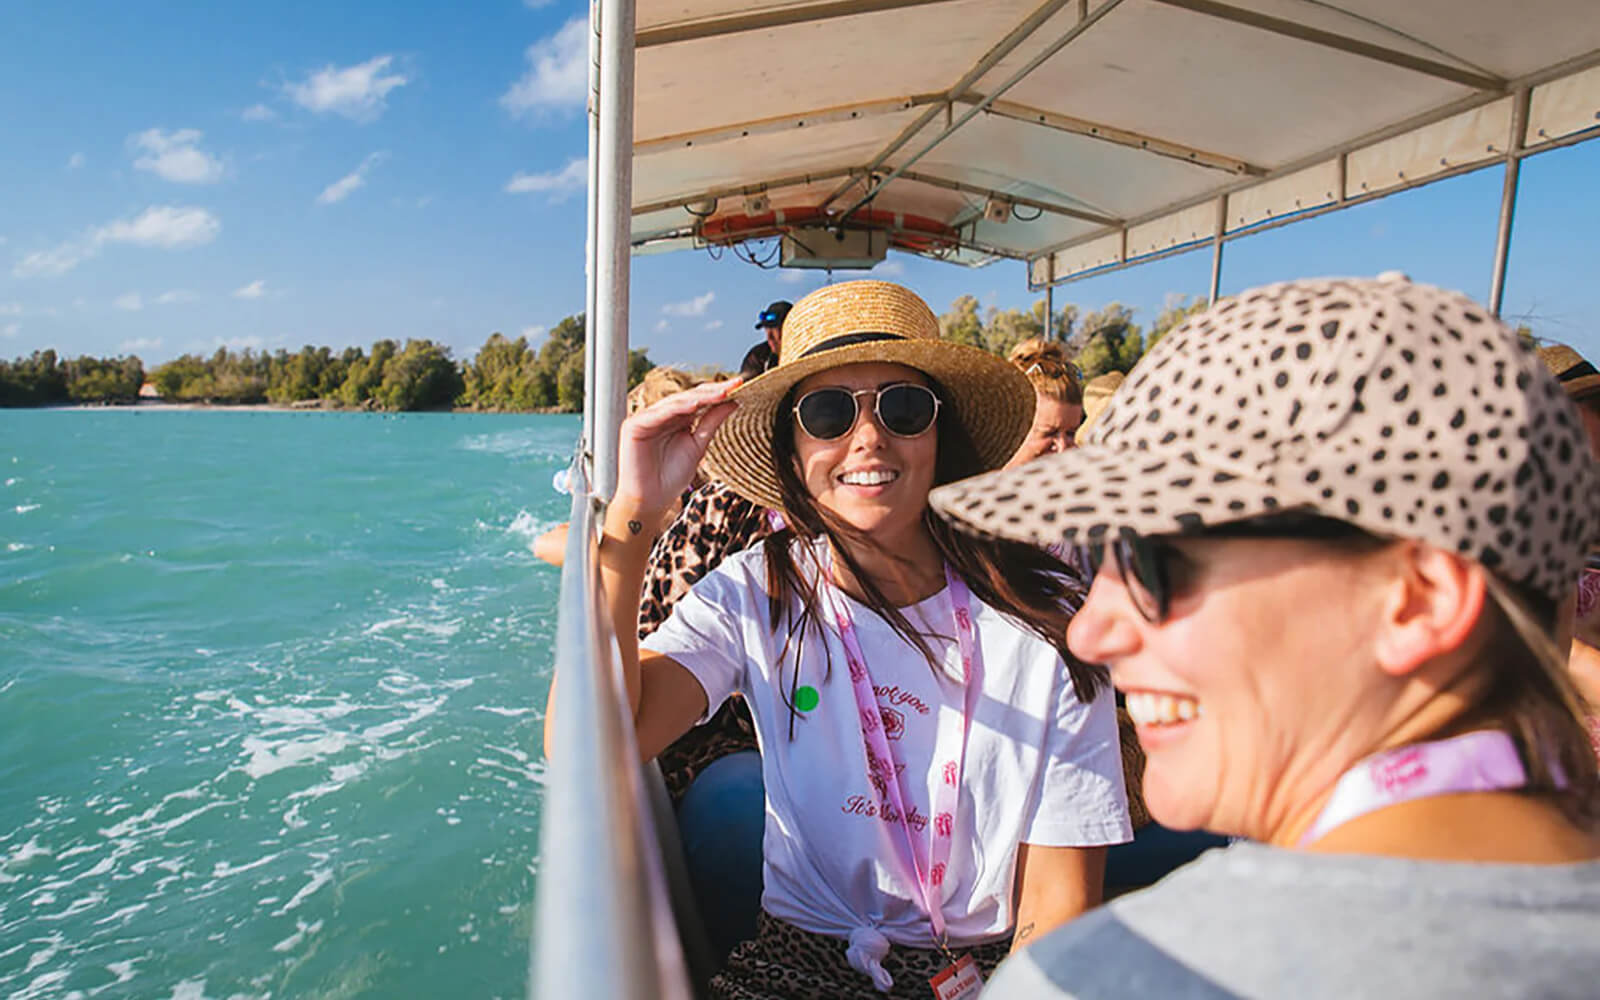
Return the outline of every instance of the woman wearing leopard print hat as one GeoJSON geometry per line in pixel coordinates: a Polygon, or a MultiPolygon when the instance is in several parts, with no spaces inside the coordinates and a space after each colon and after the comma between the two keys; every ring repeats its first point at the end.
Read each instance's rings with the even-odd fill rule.
{"type": "Polygon", "coordinates": [[[1029,428],[1035,397],[1024,374],[993,354],[943,341],[927,304],[905,287],[863,280],[829,286],[806,297],[787,315],[779,365],[747,383],[698,386],[631,417],[622,427],[618,481],[599,554],[641,753],[647,760],[738,691],[745,697],[759,738],[766,804],[762,908],[755,937],[738,946],[710,989],[719,999],[927,997],[930,979],[970,981],[1003,958],[1013,940],[1067,921],[1099,902],[1105,846],[1130,839],[1114,703],[1103,672],[1065,653],[1065,627],[1082,591],[1059,559],[1021,543],[971,539],[930,515],[929,488],[1003,465],[1029,428]],[[650,527],[703,458],[712,476],[755,503],[783,513],[784,527],[709,571],[639,647],[631,642],[650,527]]]}
{"type": "Polygon", "coordinates": [[[1148,755],[1143,792],[1157,821],[1248,838],[1063,928],[1005,966],[986,996],[1593,996],[1600,974],[1599,783],[1578,697],[1556,644],[1558,615],[1586,550],[1600,535],[1600,486],[1575,409],[1535,355],[1506,327],[1463,296],[1389,277],[1293,282],[1249,291],[1186,322],[1140,362],[1079,450],[934,491],[933,506],[970,531],[1036,543],[1084,545],[1099,574],[1067,637],[1077,656],[1109,665],[1148,755]]]}

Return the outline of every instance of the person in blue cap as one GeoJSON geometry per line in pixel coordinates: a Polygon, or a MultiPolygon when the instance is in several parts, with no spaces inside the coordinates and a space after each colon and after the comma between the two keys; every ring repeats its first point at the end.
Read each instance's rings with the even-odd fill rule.
{"type": "Polygon", "coordinates": [[[771,302],[759,315],[755,327],[765,333],[765,340],[750,349],[741,363],[740,376],[747,380],[753,378],[776,366],[781,342],[781,332],[784,321],[792,307],[792,303],[782,300],[771,302]]]}

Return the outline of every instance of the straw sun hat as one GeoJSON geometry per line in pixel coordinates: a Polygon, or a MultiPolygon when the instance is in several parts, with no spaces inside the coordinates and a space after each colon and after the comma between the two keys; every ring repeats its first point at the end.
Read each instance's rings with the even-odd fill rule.
{"type": "Polygon", "coordinates": [[[882,281],[853,281],[825,287],[803,298],[786,317],[778,366],[739,387],[729,396],[739,404],[714,436],[705,458],[709,472],[744,497],[770,508],[783,507],[772,445],[778,407],[790,390],[808,376],[845,365],[871,362],[900,364],[923,373],[937,382],[949,408],[969,434],[986,469],[999,468],[1014,453],[1030,427],[1035,396],[1025,375],[1006,361],[983,350],[941,340],[937,319],[919,296],[902,286],[882,281]]]}
{"type": "Polygon", "coordinates": [[[1555,343],[1539,348],[1537,352],[1547,368],[1556,378],[1568,395],[1575,400],[1587,400],[1600,394],[1600,371],[1572,348],[1564,344],[1555,343]]]}

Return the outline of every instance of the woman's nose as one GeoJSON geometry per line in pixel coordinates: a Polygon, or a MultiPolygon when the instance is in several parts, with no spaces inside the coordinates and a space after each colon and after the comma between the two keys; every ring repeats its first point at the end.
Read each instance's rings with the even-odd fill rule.
{"type": "Polygon", "coordinates": [[[1141,622],[1125,584],[1113,565],[1107,563],[1095,576],[1084,604],[1070,621],[1066,636],[1069,647],[1076,656],[1089,663],[1106,663],[1129,655],[1138,649],[1140,640],[1139,627],[1141,622]]]}

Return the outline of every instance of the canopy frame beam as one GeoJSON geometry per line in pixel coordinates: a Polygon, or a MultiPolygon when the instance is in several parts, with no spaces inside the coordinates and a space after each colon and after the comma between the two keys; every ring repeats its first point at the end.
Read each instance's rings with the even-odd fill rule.
{"type": "MultiPolygon", "coordinates": [[[[1271,180],[1331,161],[1339,162],[1339,191],[1332,203],[1278,217],[1228,232],[1225,241],[1263,231],[1475,171],[1496,161],[1467,163],[1379,191],[1349,196],[1345,183],[1344,158],[1350,153],[1504,99],[1504,94],[1480,92],[1301,158],[1270,170],[1263,178],[1249,178],[1209,192],[1168,204],[1128,220],[1123,233],[1125,240],[1127,229],[1207,203],[1220,195],[1239,193],[1261,180],[1271,180]]],[[[1536,87],[1600,66],[1600,50],[1594,50],[1511,82],[1512,91],[1536,87]]],[[[1592,130],[1525,145],[1514,153],[1518,159],[1598,137],[1592,130]]],[[[1117,230],[1107,229],[1078,236],[1028,253],[1028,260],[1052,259],[1057,253],[1110,235],[1117,230]]],[[[1125,256],[1112,264],[1053,279],[1059,285],[1130,266],[1125,256]]],[[[1195,244],[1187,244],[1134,257],[1133,264],[1163,259],[1193,249],[1195,244]]]]}
{"type": "MultiPolygon", "coordinates": [[[[1262,177],[1268,170],[1242,158],[1203,150],[1173,141],[1116,126],[1051,112],[1020,103],[996,100],[987,107],[987,113],[1010,120],[1078,135],[1136,149],[1233,174],[1262,177]]],[[[959,99],[961,103],[980,103],[983,95],[969,94],[959,99]]]]}
{"type": "Polygon", "coordinates": [[[1210,0],[1155,0],[1157,2],[1203,15],[1255,28],[1282,36],[1370,59],[1455,83],[1475,90],[1501,92],[1507,88],[1507,81],[1490,74],[1415,55],[1262,13],[1210,0]]]}
{"type": "Polygon", "coordinates": [[[1507,275],[1509,256],[1520,177],[1521,153],[1525,147],[1527,127],[1531,98],[1531,88],[1521,88],[1515,96],[1510,131],[1504,162],[1504,180],[1499,214],[1495,253],[1488,304],[1491,314],[1500,317],[1507,275]]]}
{"type": "MultiPolygon", "coordinates": [[[[904,129],[872,159],[868,167],[869,175],[879,170],[891,157],[919,134],[943,112],[947,116],[946,132],[952,130],[951,118],[954,102],[969,91],[985,75],[1025,42],[1072,0],[1047,0],[998,42],[948,89],[943,106],[931,108],[904,129]]],[[[829,195],[821,205],[825,210],[845,195],[857,182],[852,178],[829,195]]]]}
{"type": "Polygon", "coordinates": [[[637,33],[635,45],[640,49],[736,34],[907,8],[953,2],[953,0],[824,0],[816,3],[791,5],[772,9],[748,11],[665,24],[643,29],[637,33]]]}
{"type": "Polygon", "coordinates": [[[1121,4],[1124,0],[1103,0],[1100,6],[1091,11],[1044,48],[985,97],[978,101],[926,143],[922,147],[883,178],[875,180],[868,190],[840,215],[841,222],[868,203],[890,183],[976,116],[986,110],[1005,93],[1084,34],[1121,4]]]}
{"type": "Polygon", "coordinates": [[[1107,226],[1119,226],[1123,223],[1114,217],[1057,203],[1040,200],[919,172],[907,171],[900,175],[900,180],[923,184],[958,192],[1005,200],[1024,207],[1107,226]]]}

